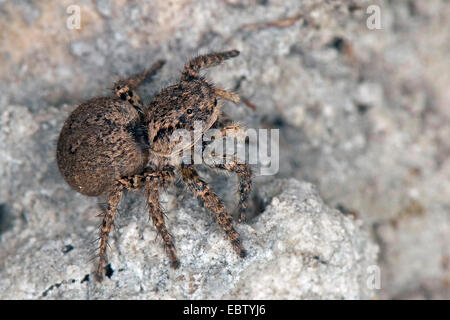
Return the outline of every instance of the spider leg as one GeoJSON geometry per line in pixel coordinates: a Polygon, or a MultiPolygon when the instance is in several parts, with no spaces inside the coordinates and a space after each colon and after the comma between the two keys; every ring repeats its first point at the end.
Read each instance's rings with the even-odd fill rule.
{"type": "Polygon", "coordinates": [[[114,220],[119,202],[124,190],[125,186],[119,182],[117,182],[109,197],[106,210],[104,211],[102,223],[100,227],[100,236],[99,257],[99,261],[96,273],[96,276],[99,281],[101,281],[103,276],[103,268],[107,261],[106,250],[108,245],[108,241],[109,233],[113,225],[114,220]]]}
{"type": "Polygon", "coordinates": [[[222,89],[216,88],[214,88],[215,93],[218,97],[231,101],[236,104],[238,104],[240,101],[240,97],[236,94],[222,89]]]}
{"type": "Polygon", "coordinates": [[[252,179],[252,172],[247,164],[240,164],[235,161],[230,163],[220,164],[216,164],[212,167],[219,169],[233,172],[237,174],[239,181],[239,218],[239,222],[246,222],[246,215],[248,207],[248,199],[251,191],[252,179]]]}
{"type": "Polygon", "coordinates": [[[164,242],[165,248],[168,252],[171,259],[171,266],[174,268],[179,268],[180,263],[176,255],[176,252],[172,236],[168,231],[165,225],[165,218],[159,202],[159,189],[162,188],[167,187],[173,178],[173,169],[165,170],[158,172],[150,172],[146,173],[146,188],[145,188],[147,203],[149,210],[149,214],[158,232],[161,236],[164,242]]]}
{"type": "Polygon", "coordinates": [[[108,246],[108,241],[109,233],[114,224],[114,219],[118,210],[118,205],[124,190],[125,189],[133,191],[140,189],[145,181],[145,175],[136,174],[136,175],[119,179],[109,196],[106,209],[99,216],[103,217],[102,223],[100,227],[100,235],[98,240],[100,240],[99,253],[99,262],[96,274],[97,279],[101,281],[103,274],[103,268],[107,261],[106,250],[108,246]]]}
{"type": "Polygon", "coordinates": [[[220,198],[215,194],[207,183],[201,179],[196,170],[190,165],[182,167],[182,178],[187,185],[198,198],[203,201],[204,205],[215,214],[217,221],[229,238],[234,249],[240,257],[246,257],[246,251],[241,242],[240,235],[235,230],[233,226],[233,222],[231,217],[226,210],[224,204],[220,198]]]}
{"type": "MultiPolygon", "coordinates": [[[[236,154],[232,155],[224,155],[223,157],[226,163],[216,163],[206,164],[210,167],[233,172],[237,174],[239,181],[239,222],[245,222],[248,205],[248,199],[251,191],[252,179],[253,175],[249,166],[244,163],[239,163],[236,154]]],[[[238,142],[244,142],[244,128],[238,125],[233,124],[229,124],[220,130],[222,138],[226,136],[235,138],[238,142]]],[[[220,124],[224,123],[222,120],[220,124]]]]}
{"type": "Polygon", "coordinates": [[[117,96],[122,100],[127,101],[136,108],[141,115],[143,114],[143,108],[142,103],[140,98],[136,91],[136,89],[146,78],[150,78],[156,74],[162,67],[166,62],[163,60],[158,60],[147,70],[141,73],[135,75],[128,78],[117,81],[114,85],[114,91],[117,96]]]}
{"type": "Polygon", "coordinates": [[[191,60],[186,64],[182,73],[181,81],[187,81],[198,78],[200,77],[199,73],[200,69],[211,67],[219,64],[225,60],[239,55],[239,50],[230,50],[232,51],[218,52],[212,53],[196,57],[191,60]]]}

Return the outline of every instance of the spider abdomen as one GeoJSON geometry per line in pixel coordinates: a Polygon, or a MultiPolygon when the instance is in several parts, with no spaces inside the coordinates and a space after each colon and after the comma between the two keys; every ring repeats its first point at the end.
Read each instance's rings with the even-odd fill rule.
{"type": "Polygon", "coordinates": [[[148,155],[145,145],[146,137],[142,136],[146,132],[140,129],[141,125],[139,115],[135,108],[127,102],[112,98],[103,97],[89,100],[79,106],[70,114],[61,131],[57,146],[57,160],[58,166],[66,182],[75,190],[85,195],[96,196],[109,193],[115,182],[122,177],[135,174],[145,167],[148,155]]]}

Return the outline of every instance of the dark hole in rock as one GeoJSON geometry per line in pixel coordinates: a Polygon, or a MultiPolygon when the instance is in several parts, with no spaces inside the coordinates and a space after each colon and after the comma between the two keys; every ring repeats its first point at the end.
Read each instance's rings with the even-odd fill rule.
{"type": "Polygon", "coordinates": [[[75,248],[71,245],[68,245],[64,246],[64,247],[62,251],[65,255],[66,254],[74,249],[75,248]]]}
{"type": "Polygon", "coordinates": [[[13,216],[12,216],[10,207],[5,203],[1,203],[0,206],[0,233],[4,232],[9,229],[12,228],[13,222],[12,224],[13,218],[13,216]]]}
{"type": "Polygon", "coordinates": [[[276,116],[274,120],[273,118],[273,124],[275,128],[279,128],[284,127],[286,123],[285,122],[284,120],[281,116],[277,116],[277,118],[276,116]]]}
{"type": "Polygon", "coordinates": [[[329,42],[329,46],[336,49],[337,51],[342,52],[345,47],[346,43],[346,42],[343,38],[339,37],[334,37],[330,43],[329,42]]]}
{"type": "Polygon", "coordinates": [[[84,278],[82,279],[80,283],[89,282],[90,281],[90,277],[89,274],[86,274],[84,278]]]}
{"type": "Polygon", "coordinates": [[[371,107],[365,104],[357,104],[357,109],[360,114],[365,114],[369,109],[371,107]]]}
{"type": "Polygon", "coordinates": [[[114,271],[111,266],[111,264],[108,264],[105,269],[106,273],[105,273],[107,277],[111,279],[112,275],[113,275],[114,271]]]}
{"type": "Polygon", "coordinates": [[[356,4],[352,4],[354,3],[350,4],[348,8],[350,12],[354,12],[360,10],[362,10],[362,7],[360,5],[356,4]]]}

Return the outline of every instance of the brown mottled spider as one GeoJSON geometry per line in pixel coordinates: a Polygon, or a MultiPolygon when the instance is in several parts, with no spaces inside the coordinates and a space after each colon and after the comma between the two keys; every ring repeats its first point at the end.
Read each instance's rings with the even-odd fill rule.
{"type": "MultiPolygon", "coordinates": [[[[147,108],[143,106],[135,90],[143,80],[152,76],[163,66],[163,61],[157,62],[147,71],[127,79],[118,81],[114,86],[116,97],[100,97],[89,100],[80,105],[70,114],[61,131],[57,146],[57,161],[61,174],[69,185],[78,192],[90,196],[108,195],[107,205],[101,215],[103,219],[100,229],[99,261],[97,271],[98,279],[102,278],[104,266],[107,261],[106,252],[108,236],[113,224],[118,205],[124,190],[135,190],[144,188],[150,217],[162,239],[171,259],[171,266],[177,268],[179,264],[172,237],[166,229],[164,215],[159,202],[159,190],[166,188],[180,174],[184,182],[215,216],[218,222],[229,238],[233,247],[240,257],[245,257],[246,253],[239,236],[233,226],[233,222],[222,201],[200,177],[193,165],[179,161],[178,157],[172,155],[173,147],[170,138],[175,129],[193,130],[195,121],[202,120],[205,125],[202,132],[212,127],[233,129],[238,126],[226,126],[226,121],[221,115],[220,106],[217,99],[223,99],[238,103],[240,98],[233,93],[214,87],[199,75],[200,69],[214,66],[240,53],[236,50],[226,52],[212,53],[194,58],[185,65],[180,81],[175,85],[167,87],[157,94],[147,108]]],[[[223,164],[212,164],[214,168],[235,172],[239,178],[239,218],[244,221],[252,177],[251,169],[245,164],[239,164],[236,160],[223,164]]]]}

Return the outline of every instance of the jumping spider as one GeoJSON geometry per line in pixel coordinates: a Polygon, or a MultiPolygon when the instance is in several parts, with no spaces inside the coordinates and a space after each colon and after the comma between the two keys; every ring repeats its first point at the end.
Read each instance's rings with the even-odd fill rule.
{"type": "MultiPolygon", "coordinates": [[[[217,65],[225,60],[239,55],[239,51],[232,50],[199,56],[189,61],[184,67],[179,83],[165,88],[156,95],[147,107],[143,106],[135,90],[144,79],[152,77],[163,65],[164,61],[158,61],[147,71],[115,83],[114,90],[117,97],[97,97],[84,102],[73,111],[65,122],[60,134],[57,146],[57,162],[61,173],[67,183],[75,190],[87,196],[108,196],[107,207],[100,213],[103,218],[100,230],[99,262],[96,273],[100,280],[107,260],[106,253],[108,236],[113,224],[118,205],[124,190],[133,190],[144,189],[150,217],[162,238],[171,260],[171,266],[176,269],[180,264],[176,254],[173,239],[166,228],[164,215],[159,202],[159,190],[168,187],[175,177],[180,175],[187,186],[215,216],[218,222],[229,238],[233,247],[240,257],[245,257],[246,253],[239,236],[233,226],[232,218],[227,211],[223,202],[200,177],[193,165],[174,160],[173,152],[170,136],[175,129],[185,129],[192,132],[195,120],[206,122],[205,131],[211,127],[233,129],[239,127],[226,124],[227,120],[222,116],[218,99],[224,99],[237,103],[241,100],[236,94],[214,87],[198,74],[201,69],[217,65]]],[[[239,219],[244,221],[251,184],[252,173],[249,167],[234,160],[225,164],[209,165],[214,168],[235,172],[239,178],[239,219]]],[[[234,130],[227,130],[225,135],[234,130]]]]}

